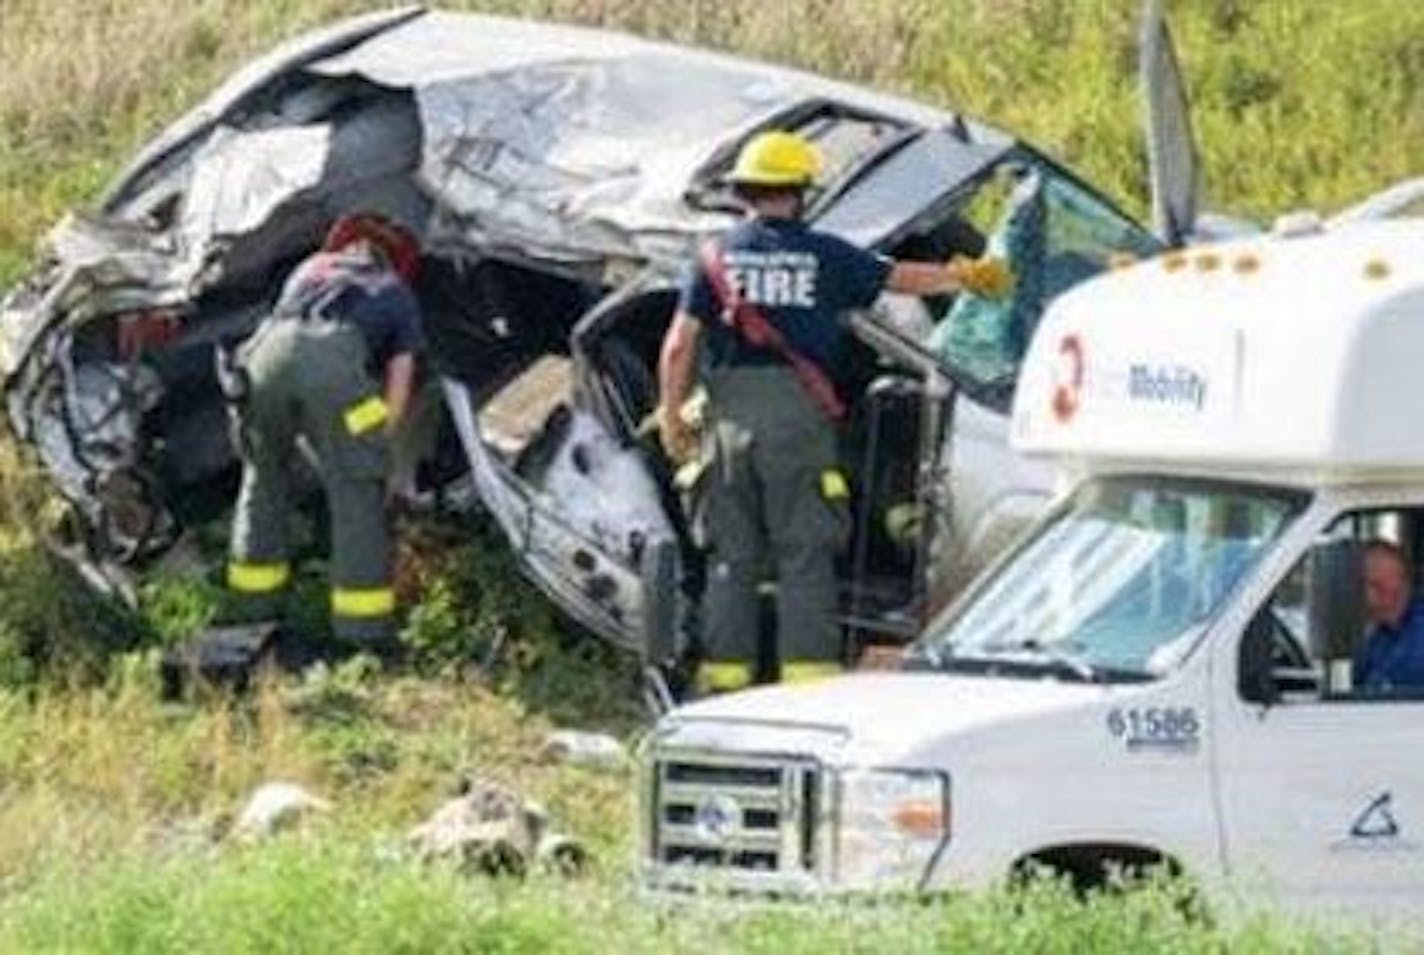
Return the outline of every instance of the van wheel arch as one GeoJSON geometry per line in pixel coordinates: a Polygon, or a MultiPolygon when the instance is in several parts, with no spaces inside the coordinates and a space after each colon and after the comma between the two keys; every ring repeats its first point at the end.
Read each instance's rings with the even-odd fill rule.
{"type": "Polygon", "coordinates": [[[1010,868],[1011,884],[1021,884],[1044,872],[1067,879],[1074,891],[1081,893],[1110,886],[1120,879],[1129,884],[1160,874],[1172,879],[1182,878],[1186,873],[1179,861],[1170,855],[1152,847],[1127,843],[1071,843],[1040,849],[1017,860],[1010,868]]]}

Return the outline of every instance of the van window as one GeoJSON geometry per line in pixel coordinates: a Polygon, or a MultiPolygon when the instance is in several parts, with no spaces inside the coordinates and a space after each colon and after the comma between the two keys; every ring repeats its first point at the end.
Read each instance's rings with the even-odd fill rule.
{"type": "Polygon", "coordinates": [[[932,663],[981,669],[1068,672],[1090,678],[1152,679],[1172,670],[1188,655],[1211,618],[1301,507],[1301,498],[1285,490],[1205,481],[1169,480],[1156,477],[1123,477],[1091,481],[1082,486],[1059,513],[979,590],[946,627],[932,627],[919,645],[920,655],[932,663]]]}
{"type": "Polygon", "coordinates": [[[1424,701],[1424,589],[1420,585],[1420,549],[1424,544],[1424,508],[1385,508],[1349,512],[1336,520],[1277,586],[1242,638],[1239,666],[1239,689],[1244,699],[1265,702],[1298,703],[1346,701],[1424,701]]]}

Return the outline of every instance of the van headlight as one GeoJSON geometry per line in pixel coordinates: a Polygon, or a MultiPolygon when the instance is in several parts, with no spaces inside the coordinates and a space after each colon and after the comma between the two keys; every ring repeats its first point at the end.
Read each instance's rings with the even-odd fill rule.
{"type": "Polygon", "coordinates": [[[836,879],[840,885],[894,890],[917,888],[951,835],[949,786],[946,775],[935,770],[845,769],[838,776],[839,808],[836,879]]]}

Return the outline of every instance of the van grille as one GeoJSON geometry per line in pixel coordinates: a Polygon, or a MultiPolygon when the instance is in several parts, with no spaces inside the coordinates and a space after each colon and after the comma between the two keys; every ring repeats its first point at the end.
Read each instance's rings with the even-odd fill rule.
{"type": "Polygon", "coordinates": [[[759,876],[792,875],[803,878],[816,872],[818,864],[817,821],[821,810],[820,772],[814,761],[768,757],[728,757],[663,752],[656,754],[650,770],[648,813],[647,859],[655,869],[708,874],[708,869],[735,875],[759,876]]]}

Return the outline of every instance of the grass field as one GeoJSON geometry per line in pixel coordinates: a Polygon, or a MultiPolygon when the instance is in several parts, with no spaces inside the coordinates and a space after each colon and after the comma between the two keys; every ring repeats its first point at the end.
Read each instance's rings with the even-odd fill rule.
{"type": "MultiPolygon", "coordinates": [[[[427,672],[420,678],[373,680],[353,670],[314,683],[271,685],[246,704],[157,705],[151,648],[207,617],[214,594],[201,580],[156,582],[136,616],[98,603],[41,556],[25,524],[44,509],[18,459],[0,455],[0,951],[487,951],[491,952],[680,951],[1337,951],[1352,945],[1339,926],[1302,926],[1271,917],[1214,922],[1184,918],[1170,887],[1082,904],[1052,886],[1025,897],[999,893],[929,905],[877,905],[727,916],[710,911],[670,918],[631,894],[630,777],[545,766],[530,756],[547,727],[570,722],[636,734],[630,663],[563,630],[535,594],[515,579],[488,535],[433,568],[429,599],[410,627],[427,672]],[[460,773],[491,773],[542,799],[596,851],[596,870],[583,882],[494,883],[418,868],[394,851],[400,832],[436,804],[460,773]],[[336,802],[334,814],[312,830],[261,848],[216,848],[208,838],[251,786],[270,777],[299,779],[336,802]],[[458,662],[501,636],[512,647],[500,671],[474,676],[458,662]]],[[[918,96],[989,120],[1049,149],[1139,213],[1147,202],[1135,83],[1135,0],[811,0],[795,5],[746,0],[508,0],[447,7],[552,17],[731,49],[918,96]]],[[[1424,167],[1424,5],[1413,0],[1185,0],[1170,5],[1196,107],[1211,206],[1266,217],[1302,204],[1334,209],[1424,167]]],[[[377,5],[342,0],[0,0],[0,286],[21,275],[43,233],[65,209],[92,201],[133,150],[250,56],[304,27],[377,5]]]]}
{"type": "Polygon", "coordinates": [[[1010,953],[1155,952],[1370,952],[1372,942],[1337,925],[1311,926],[1243,914],[1213,921],[1188,915],[1180,887],[1164,884],[1121,896],[1098,895],[1082,902],[1058,884],[917,903],[887,901],[755,909],[702,902],[674,913],[637,895],[632,879],[628,772],[549,767],[529,758],[545,718],[481,691],[430,680],[367,681],[348,671],[322,684],[268,686],[249,706],[170,709],[154,704],[152,683],[137,669],[102,689],[0,703],[0,952],[216,952],[767,953],[882,952],[1010,953]],[[469,769],[492,775],[542,799],[568,828],[588,840],[596,861],[592,873],[573,881],[541,877],[525,882],[462,877],[447,868],[420,866],[401,853],[401,831],[442,799],[456,775],[469,769]],[[329,818],[260,846],[216,845],[210,839],[248,786],[273,776],[301,780],[336,804],[329,818]]]}
{"type": "MultiPolygon", "coordinates": [[[[514,0],[457,3],[446,7],[559,18],[736,50],[904,92],[990,119],[1073,162],[1132,208],[1142,209],[1145,198],[1135,79],[1136,0],[815,0],[799,5],[740,0],[514,0]]],[[[1182,0],[1170,6],[1197,110],[1210,201],[1218,208],[1266,216],[1298,204],[1332,208],[1419,169],[1424,149],[1424,5],[1407,0],[1182,0]]],[[[37,237],[62,209],[90,198],[135,146],[196,100],[236,65],[281,37],[342,13],[381,6],[349,0],[200,0],[178,5],[149,0],[5,0],[0,9],[0,280],[17,274],[37,237]]]]}

